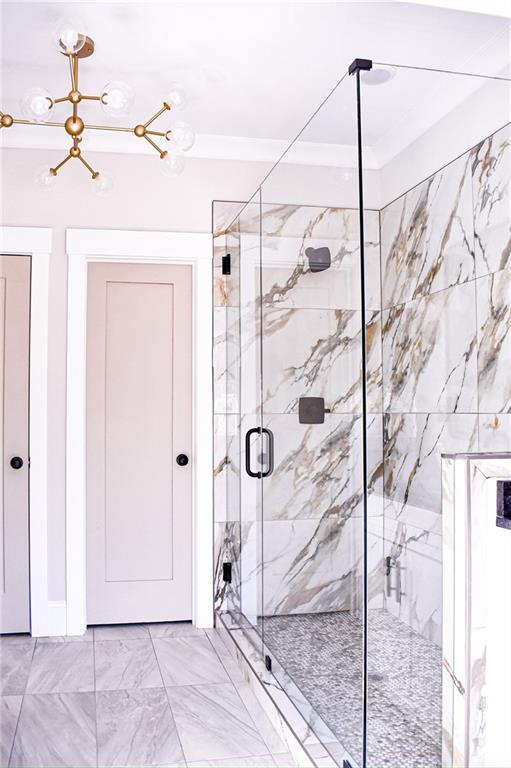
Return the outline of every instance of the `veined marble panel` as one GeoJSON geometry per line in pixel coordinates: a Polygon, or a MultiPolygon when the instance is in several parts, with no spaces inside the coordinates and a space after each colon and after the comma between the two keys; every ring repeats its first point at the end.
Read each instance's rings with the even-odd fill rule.
{"type": "MultiPolygon", "coordinates": [[[[325,397],[325,407],[335,413],[359,413],[362,407],[361,376],[361,333],[360,312],[353,310],[305,309],[263,309],[263,407],[265,413],[271,414],[298,412],[298,398],[308,396],[325,397]]],[[[369,411],[381,411],[381,314],[377,312],[367,313],[366,328],[367,354],[367,389],[369,411]]]]}
{"type": "Polygon", "coordinates": [[[239,307],[223,306],[225,307],[215,307],[213,313],[214,324],[213,347],[214,395],[214,413],[239,413],[240,407],[240,311],[239,307]]]}
{"type": "MultiPolygon", "coordinates": [[[[351,414],[326,414],[324,424],[307,425],[299,423],[296,413],[268,416],[265,425],[274,433],[275,453],[275,466],[273,474],[263,480],[263,512],[265,520],[320,519],[325,517],[345,519],[353,515],[362,515],[362,470],[361,417],[351,414]]],[[[369,492],[381,495],[382,460],[381,415],[376,414],[371,417],[368,427],[369,492]]],[[[381,514],[381,509],[374,505],[374,514],[381,514]]]]}
{"type": "Polygon", "coordinates": [[[474,412],[477,406],[476,327],[475,291],[473,281],[392,308],[383,312],[383,389],[385,410],[395,412],[474,412]]]}
{"type": "Polygon", "coordinates": [[[338,610],[351,610],[360,606],[362,598],[363,522],[361,518],[346,519],[327,517],[321,520],[269,521],[264,524],[263,552],[264,612],[266,616],[281,614],[308,613],[338,610]]]}
{"type": "Polygon", "coordinates": [[[237,220],[246,203],[239,201],[231,201],[213,200],[213,233],[214,237],[220,236],[231,230],[236,226],[237,220]]]}
{"type": "Polygon", "coordinates": [[[479,449],[482,451],[498,451],[500,452],[511,451],[511,414],[479,414],[479,449]]]}
{"type": "Polygon", "coordinates": [[[214,529],[214,606],[217,611],[231,611],[237,613],[240,609],[240,522],[215,522],[214,529]],[[232,580],[230,584],[223,581],[223,562],[232,562],[232,580]]]}
{"type": "Polygon", "coordinates": [[[384,601],[385,609],[408,625],[422,636],[438,645],[442,643],[442,565],[440,561],[421,555],[407,546],[406,541],[401,542],[401,533],[396,532],[396,541],[389,553],[395,559],[396,565],[392,570],[391,579],[392,592],[390,597],[385,596],[384,601]],[[399,600],[396,592],[401,589],[399,600]]]}
{"type": "Polygon", "coordinates": [[[385,516],[390,515],[400,519],[404,519],[422,529],[429,528],[429,524],[424,524],[424,518],[431,520],[431,513],[441,514],[441,454],[472,451],[477,448],[477,414],[424,414],[402,413],[403,414],[384,414],[384,466],[385,516]]]}
{"type": "Polygon", "coordinates": [[[478,276],[494,272],[511,266],[511,127],[508,125],[488,138],[473,150],[471,160],[472,164],[475,234],[476,271],[478,276]]]}
{"type": "Polygon", "coordinates": [[[442,533],[440,516],[436,514],[437,521],[431,529],[421,528],[403,520],[399,520],[387,515],[385,519],[384,528],[385,554],[395,557],[399,557],[400,553],[405,549],[423,557],[442,563],[442,533]]]}
{"type": "MultiPolygon", "coordinates": [[[[358,211],[342,209],[313,209],[305,207],[303,217],[309,216],[309,220],[295,236],[284,231],[266,232],[262,240],[262,283],[263,305],[294,308],[360,309],[360,248],[358,211]],[[308,247],[317,248],[326,245],[330,250],[332,261],[330,269],[320,272],[311,272],[306,252],[308,247]],[[337,226],[319,226],[329,217],[337,226]]],[[[371,309],[380,309],[381,303],[379,249],[379,219],[377,211],[365,211],[366,240],[364,249],[366,284],[366,306],[371,309]]]]}
{"type": "MultiPolygon", "coordinates": [[[[511,412],[511,379],[510,372],[511,350],[511,268],[479,278],[476,282],[478,323],[478,374],[479,412],[495,413],[511,412]]],[[[511,196],[509,201],[511,206],[511,196]]]]}
{"type": "Polygon", "coordinates": [[[298,412],[298,398],[308,396],[325,397],[325,407],[335,412],[354,412],[360,410],[360,312],[320,309],[289,309],[263,309],[263,405],[265,413],[280,414],[298,412]]]}
{"type": "Polygon", "coordinates": [[[240,462],[243,458],[241,447],[240,424],[240,417],[235,414],[215,414],[214,419],[214,468],[213,472],[214,488],[215,522],[240,521],[240,511],[241,471],[240,462]]]}
{"type": "Polygon", "coordinates": [[[381,210],[382,290],[384,308],[388,308],[469,280],[475,276],[471,177],[470,157],[468,152],[381,210]]]}

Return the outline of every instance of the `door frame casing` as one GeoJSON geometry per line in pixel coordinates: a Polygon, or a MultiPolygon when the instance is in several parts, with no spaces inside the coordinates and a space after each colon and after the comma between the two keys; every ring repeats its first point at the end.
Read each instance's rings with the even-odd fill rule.
{"type": "Polygon", "coordinates": [[[210,234],[122,230],[66,229],[66,249],[68,262],[67,419],[66,474],[66,635],[81,635],[86,629],[86,367],[87,264],[96,261],[130,263],[191,265],[193,278],[192,378],[193,382],[192,419],[193,488],[192,493],[192,567],[193,623],[200,627],[213,627],[213,493],[211,472],[212,442],[212,271],[211,238],[210,234]]]}
{"type": "Polygon", "coordinates": [[[61,634],[65,623],[65,600],[49,600],[48,505],[47,497],[48,441],[48,352],[49,268],[52,245],[52,232],[51,228],[0,226],[0,253],[7,255],[31,257],[30,303],[29,408],[29,451],[30,455],[29,484],[29,530],[30,608],[31,634],[37,636],[61,634]]]}

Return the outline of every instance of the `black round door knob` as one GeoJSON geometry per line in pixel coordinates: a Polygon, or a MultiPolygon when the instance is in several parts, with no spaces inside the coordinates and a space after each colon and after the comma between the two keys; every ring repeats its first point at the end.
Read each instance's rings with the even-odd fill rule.
{"type": "Polygon", "coordinates": [[[183,454],[179,454],[176,459],[177,464],[180,466],[185,466],[189,463],[189,459],[187,455],[183,454]]]}
{"type": "Polygon", "coordinates": [[[14,469],[19,469],[23,466],[23,462],[22,458],[18,456],[15,456],[11,458],[10,462],[10,466],[14,469]]]}

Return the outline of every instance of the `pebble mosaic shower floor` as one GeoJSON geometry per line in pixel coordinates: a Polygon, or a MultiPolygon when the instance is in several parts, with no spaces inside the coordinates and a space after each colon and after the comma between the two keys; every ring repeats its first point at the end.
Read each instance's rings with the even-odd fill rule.
{"type": "MultiPolygon", "coordinates": [[[[371,610],[369,614],[368,649],[368,726],[367,765],[375,768],[435,768],[441,765],[441,649],[414,631],[387,611],[371,610]]],[[[355,758],[360,755],[362,734],[362,624],[360,616],[353,612],[344,612],[269,617],[264,622],[265,644],[289,674],[316,711],[355,758]]]]}

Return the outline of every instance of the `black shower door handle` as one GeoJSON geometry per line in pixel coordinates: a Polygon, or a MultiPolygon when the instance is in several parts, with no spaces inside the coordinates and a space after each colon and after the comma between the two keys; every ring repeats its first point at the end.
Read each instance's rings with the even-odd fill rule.
{"type": "Polygon", "coordinates": [[[261,432],[267,435],[268,439],[268,467],[267,471],[262,473],[263,478],[267,477],[273,473],[274,467],[274,437],[273,433],[270,429],[266,428],[262,428],[261,432]]]}
{"type": "Polygon", "coordinates": [[[274,436],[271,430],[260,427],[256,427],[248,430],[245,437],[245,466],[247,474],[251,477],[258,479],[265,478],[272,474],[274,467],[274,436]],[[264,472],[259,471],[253,472],[251,468],[251,438],[253,434],[265,434],[268,438],[268,469],[264,472]]]}
{"type": "Polygon", "coordinates": [[[248,430],[245,437],[245,468],[247,473],[250,477],[259,479],[263,476],[261,472],[253,472],[251,469],[251,438],[253,434],[261,434],[261,427],[256,427],[248,430]]]}

